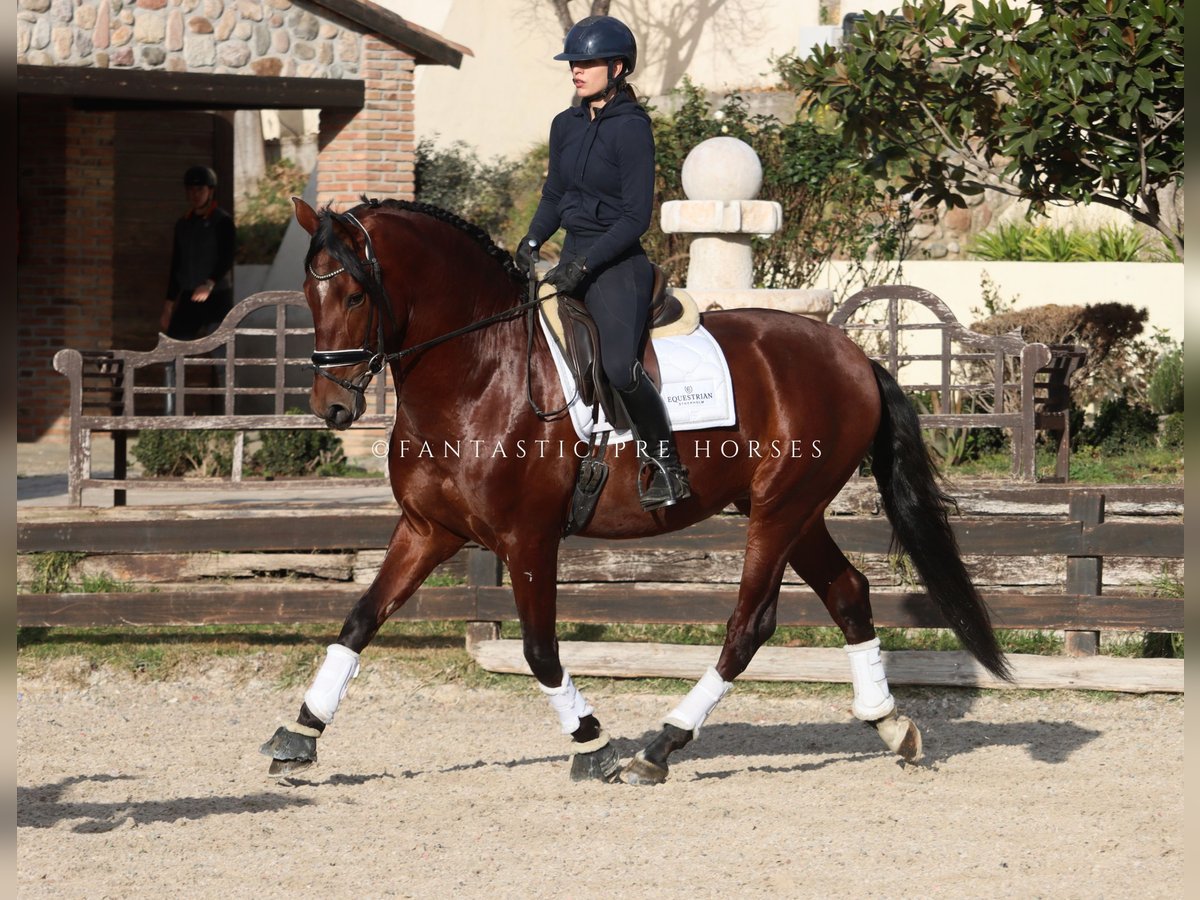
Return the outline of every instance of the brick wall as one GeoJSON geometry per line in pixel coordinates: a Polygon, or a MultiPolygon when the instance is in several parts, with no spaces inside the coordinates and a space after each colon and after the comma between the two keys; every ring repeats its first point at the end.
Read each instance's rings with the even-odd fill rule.
{"type": "Polygon", "coordinates": [[[357,204],[360,194],[381,198],[412,199],[414,188],[413,168],[415,159],[413,92],[414,63],[411,57],[374,35],[365,35],[359,76],[365,81],[365,105],[357,114],[322,111],[318,163],[318,200],[321,205],[331,202],[341,209],[357,204]]]}
{"type": "Polygon", "coordinates": [[[19,172],[20,244],[18,260],[18,384],[17,407],[18,440],[66,439],[67,381],[51,367],[54,353],[63,347],[94,349],[111,347],[113,320],[113,150],[116,120],[113,113],[75,110],[65,101],[22,98],[19,113],[19,172]]]}

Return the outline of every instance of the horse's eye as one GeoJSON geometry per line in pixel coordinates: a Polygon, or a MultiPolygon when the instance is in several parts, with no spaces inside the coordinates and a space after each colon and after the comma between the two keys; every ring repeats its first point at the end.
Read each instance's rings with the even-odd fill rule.
{"type": "Polygon", "coordinates": [[[365,297],[364,292],[355,292],[347,296],[346,301],[347,308],[353,308],[359,305],[364,301],[365,297]]]}

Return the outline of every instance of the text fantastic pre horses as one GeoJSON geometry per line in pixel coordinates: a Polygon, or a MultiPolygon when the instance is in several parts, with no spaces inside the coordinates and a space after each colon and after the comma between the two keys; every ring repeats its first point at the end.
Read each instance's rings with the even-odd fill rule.
{"type": "Polygon", "coordinates": [[[363,388],[372,373],[389,364],[399,398],[388,463],[393,491],[402,512],[377,578],[354,607],[306,695],[296,724],[280,728],[263,749],[273,757],[272,772],[293,772],[316,761],[316,740],[331,721],[365,649],[387,618],[420,586],[432,570],[471,540],[494,551],[509,567],[527,662],[573,742],[572,776],[655,784],[667,778],[669,754],[685,745],[775,628],[777,601],[785,566],[790,565],[818,594],[846,639],[857,717],[874,725],[890,748],[909,760],[921,757],[920,733],[908,718],[897,714],[880,659],[865,577],[850,564],[826,531],[823,512],[869,452],[888,518],[936,604],[968,650],[991,672],[1007,678],[1007,667],[990,627],[988,615],[961,562],[915,414],[896,382],[836,328],[769,309],[706,313],[703,322],[728,356],[737,406],[737,426],[687,433],[678,448],[691,473],[692,496],[675,506],[646,513],[636,494],[637,460],[630,451],[616,456],[607,488],[583,534],[603,538],[642,538],[686,527],[734,505],[750,518],[742,579],[719,659],[664,721],[661,732],[623,769],[597,718],[560,664],[555,633],[558,549],[579,463],[570,419],[544,420],[530,410],[527,382],[541,406],[550,408],[559,391],[551,357],[540,335],[527,373],[527,332],[517,310],[524,281],[509,257],[477,229],[441,210],[416,203],[370,201],[343,215],[295,201],[297,219],[312,236],[304,290],[314,318],[317,372],[310,397],[312,410],[335,428],[347,428],[364,410],[363,388]],[[492,318],[496,321],[443,342],[436,339],[492,318]],[[724,453],[696,453],[703,446],[725,448],[724,453]]]}

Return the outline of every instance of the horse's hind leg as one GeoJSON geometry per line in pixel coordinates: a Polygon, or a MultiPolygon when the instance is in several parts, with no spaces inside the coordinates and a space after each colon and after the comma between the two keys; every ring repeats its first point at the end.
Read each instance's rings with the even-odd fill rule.
{"type": "Polygon", "coordinates": [[[404,517],[392,535],[384,561],[373,583],[359,599],[346,619],[336,642],[328,647],[326,657],[305,696],[296,723],[279,727],[271,739],[262,746],[261,751],[272,758],[270,775],[287,774],[307,768],[317,760],[316,740],[333,720],[336,711],[359,667],[359,656],[391,614],[409,598],[438,564],[452,556],[465,542],[429,521],[417,527],[411,518],[404,517]]]}
{"type": "Polygon", "coordinates": [[[788,558],[792,567],[815,591],[846,638],[854,695],[852,710],[856,717],[874,726],[890,749],[912,763],[922,758],[921,733],[909,718],[896,713],[894,699],[889,690],[873,621],[869,597],[869,581],[849,561],[830,537],[823,519],[816,519],[804,532],[788,558]]]}
{"type": "Polygon", "coordinates": [[[631,784],[660,784],[668,777],[668,755],[688,744],[698,733],[704,722],[731,687],[733,680],[745,670],[756,652],[775,632],[778,596],[789,545],[795,530],[785,522],[768,522],[761,517],[751,519],[738,601],[727,625],[725,641],[717,665],[709,669],[679,705],[665,717],[661,731],[628,765],[622,773],[622,780],[631,784]]]}

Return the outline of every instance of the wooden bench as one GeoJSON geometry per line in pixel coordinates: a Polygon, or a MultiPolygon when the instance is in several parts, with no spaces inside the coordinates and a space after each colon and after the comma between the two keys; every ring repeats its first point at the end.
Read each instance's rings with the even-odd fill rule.
{"type": "MultiPolygon", "coordinates": [[[[80,506],[85,487],[113,488],[115,505],[123,505],[127,487],[213,487],[214,479],[127,478],[127,436],[146,430],[214,429],[234,431],[233,472],[223,486],[264,486],[262,480],[243,481],[245,433],[267,429],[319,429],[327,426],[315,417],[287,415],[288,407],[306,408],[312,375],[305,369],[314,345],[311,317],[301,292],[265,292],[251,296],[234,307],[214,334],[192,341],[176,341],[163,336],[154,351],[58,351],[53,365],[70,380],[69,503],[80,506]],[[114,441],[114,478],[95,478],[92,473],[92,434],[110,432],[114,441]],[[175,370],[174,387],[167,387],[166,368],[175,370]],[[167,395],[174,396],[174,413],[167,414],[167,395]]],[[[868,288],[847,299],[829,320],[859,340],[908,390],[934,392],[939,407],[920,416],[928,428],[1006,427],[1012,434],[1014,475],[1032,480],[1035,476],[1034,443],[1038,430],[1057,435],[1056,481],[1066,481],[1069,458],[1069,380],[1085,354],[1079,349],[1024,342],[1018,335],[983,335],[964,329],[941,299],[919,288],[892,285],[868,288]],[[937,352],[905,353],[905,334],[937,331],[937,352]],[[935,363],[940,377],[920,383],[905,379],[908,363],[935,363]],[[927,321],[911,321],[915,309],[924,310],[927,321]]],[[[368,411],[358,426],[390,429],[393,416],[387,409],[389,387],[386,370],[372,382],[368,411]]],[[[339,486],[355,483],[348,479],[336,479],[339,486]]]]}
{"type": "MultiPolygon", "coordinates": [[[[69,379],[70,442],[68,472],[69,504],[80,506],[85,487],[113,488],[115,505],[124,505],[127,487],[263,487],[264,481],[247,482],[243,478],[246,433],[270,429],[322,429],[327,425],[312,415],[288,415],[288,408],[307,409],[312,374],[305,370],[314,346],[312,318],[301,292],[283,291],[258,293],[236,304],[213,334],[189,342],[160,336],[158,347],[149,351],[98,351],[60,350],[53,359],[54,367],[69,379]],[[127,478],[127,436],[147,430],[220,430],[234,431],[232,474],[228,479],[127,478]],[[114,478],[95,478],[92,472],[92,435],[109,432],[114,440],[114,478]],[[167,368],[174,371],[174,387],[167,387],[167,368]],[[167,395],[174,397],[174,411],[168,415],[167,395]]],[[[369,410],[359,420],[360,427],[390,429],[393,417],[385,405],[390,388],[386,371],[375,378],[369,391],[369,410]]],[[[350,479],[328,479],[341,486],[356,483],[350,479]]]]}
{"type": "Polygon", "coordinates": [[[907,392],[930,392],[934,407],[919,416],[926,428],[964,429],[998,427],[1011,431],[1014,476],[1032,480],[1037,478],[1035,449],[1038,430],[1055,436],[1056,455],[1055,474],[1043,480],[1067,482],[1069,461],[1070,378],[1085,357],[1085,350],[1071,346],[1025,342],[1018,334],[990,335],[972,332],[960,324],[948,306],[931,292],[911,286],[887,285],[864,289],[848,298],[831,316],[830,323],[843,329],[892,374],[907,392]],[[924,352],[907,352],[908,336],[920,342],[922,333],[934,336],[925,340],[924,352]],[[931,364],[936,367],[937,377],[917,380],[923,368],[926,375],[931,364]],[[916,376],[904,367],[915,363],[916,376]]]}

